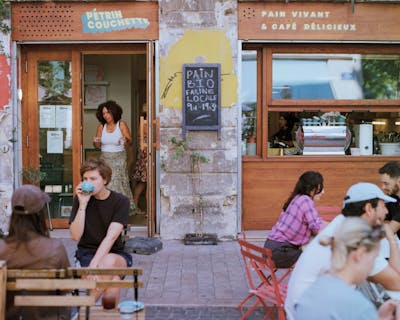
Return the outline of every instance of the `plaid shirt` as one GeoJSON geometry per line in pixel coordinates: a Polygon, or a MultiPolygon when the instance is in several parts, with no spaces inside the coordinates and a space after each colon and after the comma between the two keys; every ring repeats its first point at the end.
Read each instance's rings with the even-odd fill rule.
{"type": "Polygon", "coordinates": [[[294,245],[300,246],[309,242],[312,233],[316,233],[322,228],[322,220],[317,211],[313,200],[307,195],[297,195],[292,200],[286,210],[281,213],[277,222],[268,236],[268,239],[280,242],[288,242],[294,245]]]}

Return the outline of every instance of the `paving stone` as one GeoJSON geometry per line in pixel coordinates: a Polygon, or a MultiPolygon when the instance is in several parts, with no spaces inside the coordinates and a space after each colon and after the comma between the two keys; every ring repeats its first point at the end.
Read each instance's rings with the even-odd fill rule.
{"type": "MultiPolygon", "coordinates": [[[[172,306],[174,307],[166,306],[147,306],[146,309],[146,320],[164,320],[168,319],[181,320],[217,320],[240,319],[241,313],[237,309],[230,307],[180,307],[172,306]]],[[[257,320],[262,319],[266,315],[262,309],[257,309],[246,319],[251,320],[257,320]]]]}
{"type": "MultiPolygon", "coordinates": [[[[139,298],[146,306],[146,320],[222,320],[239,319],[241,314],[235,307],[248,295],[248,289],[243,262],[237,242],[222,242],[215,246],[205,246],[197,245],[185,246],[181,241],[173,240],[164,240],[163,249],[151,255],[142,255],[132,254],[135,267],[143,268],[143,274],[140,278],[144,287],[139,289],[139,298]]],[[[69,239],[63,239],[71,264],[74,263],[74,254],[76,247],[76,242],[69,239]]],[[[266,312],[261,308],[254,311],[247,319],[251,320],[263,319],[266,312]]],[[[122,291],[121,299],[130,299],[133,295],[133,289],[122,291]]]]}

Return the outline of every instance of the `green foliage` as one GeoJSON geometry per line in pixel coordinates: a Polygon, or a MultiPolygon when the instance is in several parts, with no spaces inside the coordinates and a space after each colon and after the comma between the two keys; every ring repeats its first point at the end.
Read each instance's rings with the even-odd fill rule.
{"type": "Polygon", "coordinates": [[[380,143],[400,143],[400,133],[394,132],[381,132],[377,134],[378,139],[380,143]]]}
{"type": "Polygon", "coordinates": [[[22,177],[32,184],[36,184],[38,183],[47,177],[47,173],[45,172],[40,171],[40,169],[36,167],[26,167],[22,169],[21,174],[22,172],[22,177]]]}
{"type": "Polygon", "coordinates": [[[44,101],[53,102],[59,102],[68,103],[70,100],[68,91],[69,92],[72,86],[70,68],[70,63],[62,61],[43,61],[38,64],[39,80],[39,85],[45,89],[45,95],[43,98],[44,101]]]}
{"type": "Polygon", "coordinates": [[[9,33],[11,29],[10,28],[6,23],[5,21],[10,18],[10,5],[2,0],[0,0],[0,33],[1,31],[4,35],[5,34],[9,33]]]}
{"type": "MultiPolygon", "coordinates": [[[[6,20],[8,20],[10,16],[10,6],[9,4],[4,2],[4,0],[0,0],[0,33],[6,34],[10,32],[11,30],[9,26],[6,22],[6,20]]],[[[1,42],[0,43],[0,54],[3,53],[4,49],[3,51],[4,48],[1,42]]]]}
{"type": "Polygon", "coordinates": [[[9,139],[7,140],[12,143],[13,143],[17,142],[17,138],[16,140],[15,136],[17,132],[17,128],[15,126],[12,130],[12,137],[9,139]]]}
{"type": "Polygon", "coordinates": [[[192,161],[195,162],[206,163],[210,161],[208,158],[201,154],[196,152],[195,152],[191,154],[191,157],[190,155],[192,161]]]}
{"type": "Polygon", "coordinates": [[[183,157],[189,148],[186,140],[180,139],[182,140],[178,140],[176,137],[172,137],[170,140],[170,141],[173,145],[175,150],[175,153],[173,159],[177,160],[183,157]]]}
{"type": "Polygon", "coordinates": [[[191,190],[193,195],[192,212],[195,220],[196,226],[196,235],[200,235],[204,234],[204,214],[206,202],[203,197],[202,176],[202,164],[211,161],[207,157],[200,153],[201,152],[191,150],[188,145],[188,140],[184,139],[178,139],[175,137],[170,138],[170,142],[173,146],[175,153],[173,159],[177,160],[187,156],[190,158],[191,186],[191,190]]]}
{"type": "Polygon", "coordinates": [[[363,88],[366,99],[399,99],[400,71],[400,60],[398,59],[363,59],[362,64],[363,80],[364,78],[363,88]]]}
{"type": "Polygon", "coordinates": [[[171,144],[174,146],[175,152],[173,158],[176,160],[180,159],[184,157],[186,153],[190,153],[190,158],[193,163],[206,163],[210,161],[207,157],[198,152],[191,152],[191,151],[188,145],[188,140],[184,139],[179,139],[179,141],[176,137],[172,137],[170,140],[171,144]]]}

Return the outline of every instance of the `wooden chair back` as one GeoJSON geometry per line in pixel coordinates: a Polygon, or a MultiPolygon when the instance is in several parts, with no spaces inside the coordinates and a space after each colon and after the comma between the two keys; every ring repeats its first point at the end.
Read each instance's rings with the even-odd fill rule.
{"type": "MultiPolygon", "coordinates": [[[[97,288],[133,288],[135,301],[138,299],[138,291],[143,285],[139,278],[142,273],[142,269],[135,268],[109,268],[105,269],[97,268],[79,268],[57,269],[8,269],[5,262],[0,261],[0,282],[3,278],[3,284],[0,288],[0,297],[1,301],[0,310],[0,320],[5,319],[6,294],[6,290],[15,294],[14,301],[14,306],[25,307],[85,307],[86,319],[107,319],[120,318],[118,310],[114,310],[113,315],[109,312],[106,312],[100,307],[95,306],[95,296],[90,294],[90,290],[97,288]],[[88,275],[120,276],[121,280],[89,280],[84,277],[88,275]],[[69,293],[79,291],[87,291],[87,295],[72,295],[69,293]],[[32,294],[42,291],[44,295],[38,295],[32,294]]],[[[144,320],[145,314],[144,310],[135,313],[134,318],[144,320]]],[[[79,314],[83,313],[78,310],[79,314]]]]}
{"type": "Polygon", "coordinates": [[[243,239],[238,239],[240,247],[240,251],[244,260],[246,275],[252,296],[256,297],[256,301],[243,316],[242,319],[245,319],[259,304],[263,305],[268,317],[273,319],[273,313],[270,307],[268,307],[267,303],[277,306],[279,320],[285,320],[284,302],[286,295],[288,277],[293,269],[277,269],[271,257],[272,253],[269,249],[253,244],[243,239]]]}
{"type": "MultiPolygon", "coordinates": [[[[14,305],[21,308],[26,307],[86,307],[86,319],[89,319],[89,307],[96,305],[95,296],[90,295],[89,290],[96,288],[96,281],[92,280],[75,279],[67,278],[67,269],[7,269],[7,283],[6,287],[8,292],[14,292],[14,305]],[[75,290],[82,290],[86,291],[87,295],[71,295],[75,290]]],[[[20,309],[21,317],[23,309],[20,309]]]]}

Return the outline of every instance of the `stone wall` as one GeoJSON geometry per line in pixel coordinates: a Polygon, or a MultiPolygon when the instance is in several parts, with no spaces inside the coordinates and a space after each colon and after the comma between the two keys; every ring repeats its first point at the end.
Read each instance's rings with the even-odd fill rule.
{"type": "Polygon", "coordinates": [[[2,232],[8,231],[8,228],[11,211],[10,201],[13,189],[13,183],[14,179],[13,174],[13,141],[15,138],[16,133],[13,127],[13,119],[11,102],[10,85],[11,70],[10,65],[10,38],[9,34],[3,34],[0,32],[0,113],[0,228],[2,232]]]}
{"type": "Polygon", "coordinates": [[[161,173],[161,209],[160,232],[163,239],[182,239],[185,233],[199,232],[216,233],[220,239],[233,239],[237,232],[238,161],[237,152],[237,102],[238,98],[237,59],[237,2],[232,0],[223,1],[213,0],[159,0],[160,14],[159,20],[160,67],[161,173]],[[216,132],[198,131],[189,131],[187,143],[189,150],[180,158],[176,159],[174,145],[170,142],[171,138],[182,139],[182,66],[186,63],[221,63],[221,136],[219,140],[216,132]],[[204,229],[199,228],[199,220],[193,216],[193,204],[200,199],[193,196],[189,156],[191,152],[199,152],[211,161],[202,165],[202,181],[201,200],[204,205],[204,229]]]}

